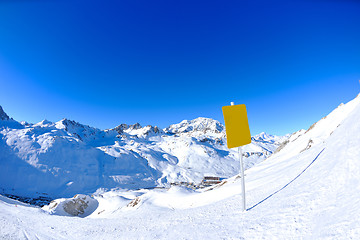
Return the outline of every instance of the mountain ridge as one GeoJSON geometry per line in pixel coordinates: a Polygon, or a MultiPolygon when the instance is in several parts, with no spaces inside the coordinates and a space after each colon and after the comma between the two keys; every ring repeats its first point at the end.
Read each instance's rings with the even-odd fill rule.
{"type": "MultiPolygon", "coordinates": [[[[21,124],[13,120],[17,127],[14,127],[6,121],[0,127],[0,153],[3,158],[1,162],[0,182],[4,193],[16,195],[31,196],[43,193],[56,197],[63,196],[71,196],[77,193],[90,193],[99,188],[109,188],[118,187],[131,189],[161,186],[166,186],[175,182],[190,182],[199,183],[205,175],[224,177],[230,177],[237,174],[239,166],[237,162],[237,150],[226,148],[226,138],[224,127],[216,120],[203,117],[191,120],[186,120],[163,129],[150,125],[143,127],[139,124],[128,125],[121,124],[112,129],[102,130],[70,120],[65,118],[57,122],[53,122],[45,120],[35,124],[26,123],[21,124]]],[[[244,147],[244,155],[247,161],[246,168],[250,168],[270,155],[280,144],[283,139],[271,140],[259,140],[255,137],[252,143],[244,147]]]]}

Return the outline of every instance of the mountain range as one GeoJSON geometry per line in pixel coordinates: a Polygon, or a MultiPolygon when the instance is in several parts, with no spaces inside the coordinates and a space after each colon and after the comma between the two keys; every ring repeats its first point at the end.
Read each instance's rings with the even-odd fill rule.
{"type": "MultiPolygon", "coordinates": [[[[78,193],[91,193],[100,188],[109,189],[115,188],[134,189],[160,187],[165,187],[173,183],[188,183],[199,184],[205,176],[216,176],[222,178],[232,177],[239,172],[239,163],[237,149],[227,149],[225,129],[221,123],[213,119],[200,117],[193,120],[186,120],[163,129],[155,126],[142,126],[138,123],[132,125],[121,124],[112,129],[103,130],[85,125],[69,119],[63,119],[57,122],[52,122],[45,120],[35,124],[24,122],[18,122],[11,118],[0,107],[0,193],[11,195],[31,197],[46,196],[50,198],[63,197],[68,197],[78,193]]],[[[286,141],[289,136],[280,137],[262,133],[252,137],[252,143],[243,148],[245,163],[247,169],[264,160],[286,141]]]]}

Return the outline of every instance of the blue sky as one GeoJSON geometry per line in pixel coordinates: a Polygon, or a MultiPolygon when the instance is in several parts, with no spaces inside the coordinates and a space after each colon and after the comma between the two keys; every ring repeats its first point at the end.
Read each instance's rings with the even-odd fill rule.
{"type": "Polygon", "coordinates": [[[210,117],[223,122],[221,107],[232,102],[247,105],[251,133],[256,134],[263,131],[280,135],[306,128],[327,114],[341,103],[352,99],[360,92],[360,2],[351,0],[258,1],[118,1],[9,0],[0,2],[0,104],[9,115],[20,121],[37,122],[45,119],[56,121],[66,117],[102,129],[111,128],[121,123],[135,123],[156,125],[162,127],[188,119],[199,117],[210,117]]]}

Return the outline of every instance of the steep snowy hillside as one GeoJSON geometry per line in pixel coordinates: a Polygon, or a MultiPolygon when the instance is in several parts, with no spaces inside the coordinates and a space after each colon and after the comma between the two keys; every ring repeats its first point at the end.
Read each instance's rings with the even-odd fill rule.
{"type": "Polygon", "coordinates": [[[20,203],[0,196],[0,237],[21,239],[46,239],[50,238],[83,239],[95,238],[110,239],[281,239],[360,239],[360,222],[357,218],[360,214],[360,123],[360,96],[352,101],[339,107],[308,130],[294,133],[281,150],[271,156],[266,160],[246,171],[246,183],[247,211],[242,213],[240,204],[241,194],[240,180],[237,176],[227,179],[217,186],[204,189],[192,190],[186,188],[176,187],[161,189],[129,191],[117,190],[97,192],[92,198],[80,195],[70,199],[59,199],[42,209],[26,206],[20,203]],[[90,204],[90,211],[80,211],[78,217],[73,218],[53,215],[65,215],[63,206],[72,207],[79,197],[90,204]],[[311,138],[313,144],[309,144],[311,138]]]}
{"type": "MultiPolygon", "coordinates": [[[[239,170],[237,150],[227,150],[224,126],[214,119],[200,118],[175,124],[163,130],[153,126],[147,126],[143,127],[138,124],[131,125],[123,124],[105,131],[65,119],[55,123],[45,120],[35,124],[19,123],[9,118],[5,112],[1,111],[0,130],[0,191],[7,194],[30,197],[42,196],[55,197],[68,197],[78,193],[91,193],[100,188],[112,188],[117,187],[129,189],[149,188],[159,186],[168,186],[172,183],[178,183],[183,182],[197,184],[201,182],[204,176],[215,176],[223,178],[234,176],[239,170]]],[[[253,142],[244,148],[244,155],[246,159],[246,169],[262,161],[272,153],[288,137],[280,138],[262,133],[258,136],[253,136],[253,142]]]]}
{"type": "Polygon", "coordinates": [[[284,141],[282,146],[277,151],[282,154],[287,154],[296,155],[322,143],[324,143],[327,138],[332,135],[335,130],[342,124],[344,120],[348,118],[349,114],[353,113],[356,108],[358,107],[360,99],[359,94],[355,99],[346,104],[341,104],[334,110],[328,115],[312,125],[308,130],[301,130],[291,135],[288,139],[284,141]],[[286,146],[286,148],[283,147],[286,146]]]}

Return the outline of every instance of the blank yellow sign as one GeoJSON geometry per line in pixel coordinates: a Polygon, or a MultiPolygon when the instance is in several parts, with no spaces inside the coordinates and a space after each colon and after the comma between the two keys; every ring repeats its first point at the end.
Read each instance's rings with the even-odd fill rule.
{"type": "Polygon", "coordinates": [[[251,143],[251,136],[248,121],[246,107],[243,103],[239,105],[235,105],[227,106],[222,107],[223,114],[225,122],[227,140],[227,144],[228,148],[232,148],[242,146],[251,143]]]}

